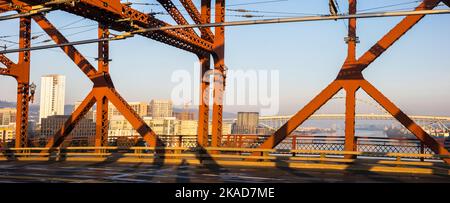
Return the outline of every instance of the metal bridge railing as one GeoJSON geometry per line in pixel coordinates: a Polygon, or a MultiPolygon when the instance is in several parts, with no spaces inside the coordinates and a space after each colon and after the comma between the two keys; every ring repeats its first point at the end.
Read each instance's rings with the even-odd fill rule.
{"type": "MultiPolygon", "coordinates": [[[[385,138],[363,137],[356,137],[357,143],[357,151],[362,152],[369,152],[392,153],[406,153],[429,154],[434,154],[431,149],[423,145],[420,141],[416,139],[396,138],[385,138]]],[[[344,150],[345,139],[344,137],[330,136],[291,136],[285,140],[276,147],[278,149],[291,149],[314,150],[335,150],[340,151],[344,150]]],[[[440,143],[445,143],[442,139],[440,143]]],[[[447,143],[447,149],[449,146],[447,143]]]]}
{"type": "Polygon", "coordinates": [[[231,158],[243,160],[252,159],[262,161],[274,159],[289,159],[297,157],[318,157],[322,158],[333,157],[342,158],[343,155],[352,155],[377,158],[394,158],[399,161],[403,158],[412,159],[437,159],[450,158],[450,155],[442,155],[418,153],[404,153],[382,152],[349,151],[329,150],[320,150],[298,149],[284,150],[286,149],[268,149],[246,148],[235,148],[213,147],[202,148],[196,147],[131,147],[127,148],[115,147],[67,147],[63,148],[0,148],[0,157],[8,158],[35,157],[44,157],[60,159],[71,157],[106,157],[110,156],[131,157],[150,157],[154,158],[169,157],[181,157],[204,158],[231,158]]]}
{"type": "MultiPolygon", "coordinates": [[[[387,153],[423,154],[434,154],[429,148],[424,146],[419,140],[415,139],[391,138],[357,137],[357,152],[387,153]]],[[[279,144],[275,149],[287,151],[292,150],[308,150],[331,151],[344,151],[344,146],[345,138],[336,136],[304,136],[292,135],[279,144]]],[[[229,148],[246,148],[255,149],[265,140],[266,136],[254,135],[224,135],[222,138],[222,147],[229,148]]],[[[194,149],[198,147],[197,136],[159,136],[163,143],[165,148],[168,149],[176,147],[194,149]]],[[[45,148],[40,147],[26,148],[9,148],[5,147],[0,151],[4,154],[9,155],[13,153],[17,156],[22,154],[33,155],[41,155],[45,148]]],[[[56,150],[67,151],[73,153],[80,153],[80,156],[86,155],[87,151],[95,151],[98,156],[97,147],[82,147],[64,146],[56,150]]],[[[128,145],[124,146],[113,146],[99,149],[104,150],[104,156],[111,155],[109,151],[118,151],[131,152],[137,145],[128,145]]],[[[439,140],[448,148],[450,148],[450,140],[439,140]]]]}
{"type": "Polygon", "coordinates": [[[234,166],[243,167],[284,167],[294,169],[349,170],[377,172],[407,173],[428,174],[436,174],[450,176],[450,165],[435,159],[449,159],[449,156],[430,154],[378,152],[346,151],[314,150],[297,149],[293,150],[273,149],[243,148],[230,148],[218,147],[214,148],[184,147],[74,147],[65,147],[63,148],[0,148],[0,160],[7,161],[71,161],[117,163],[135,163],[189,165],[202,165],[218,167],[234,166]],[[356,159],[345,158],[345,155],[356,155],[356,159]]]}

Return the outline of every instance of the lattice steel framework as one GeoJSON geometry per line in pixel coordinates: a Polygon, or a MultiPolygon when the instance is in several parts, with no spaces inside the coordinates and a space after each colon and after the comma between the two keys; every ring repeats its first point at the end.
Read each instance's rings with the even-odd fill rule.
{"type": "MultiPolygon", "coordinates": [[[[345,143],[344,150],[349,151],[357,151],[357,146],[355,136],[355,95],[359,88],[363,90],[384,108],[387,112],[393,116],[422,142],[436,154],[449,155],[447,150],[427,133],[368,81],[363,76],[363,70],[365,69],[422,19],[426,15],[415,15],[413,16],[407,16],[383,37],[371,48],[358,59],[356,57],[357,34],[356,33],[357,19],[353,18],[349,20],[348,35],[347,39],[348,47],[348,52],[347,57],[336,79],[302,109],[290,119],[261,145],[260,148],[274,148],[279,144],[313,114],[342,89],[346,91],[345,143]]],[[[442,0],[425,0],[414,10],[430,10],[435,8],[442,0]]],[[[349,14],[355,14],[357,11],[357,0],[349,0],[349,14]]],[[[450,159],[444,159],[445,163],[450,163],[450,159]]],[[[449,4],[449,0],[445,0],[444,3],[449,4]]],[[[346,158],[354,158],[351,155],[346,158]]]]}
{"type": "MultiPolygon", "coordinates": [[[[109,43],[101,40],[98,44],[98,65],[97,70],[74,46],[68,45],[60,47],[67,55],[93,83],[93,88],[87,96],[61,128],[48,142],[47,147],[58,147],[71,132],[77,124],[96,103],[97,107],[95,146],[107,146],[108,134],[108,103],[111,102],[124,116],[150,146],[163,145],[151,129],[126,102],[116,90],[109,73],[109,43]]],[[[127,32],[141,29],[167,26],[171,25],[150,15],[140,12],[117,0],[76,0],[72,1],[24,0],[0,0],[0,13],[11,11],[16,11],[20,13],[25,13],[41,7],[49,7],[53,10],[61,10],[96,21],[99,25],[98,32],[99,39],[109,37],[109,29],[127,32]]],[[[202,76],[210,70],[210,61],[211,55],[215,62],[215,68],[219,74],[223,74],[224,60],[224,28],[216,28],[216,35],[208,28],[200,28],[200,36],[192,29],[178,29],[140,33],[144,36],[181,49],[196,54],[201,62],[202,76]]],[[[4,55],[0,55],[0,60],[7,68],[0,68],[0,74],[15,77],[18,83],[16,147],[27,147],[27,128],[29,99],[30,51],[21,51],[19,55],[19,61],[16,65],[4,55]]],[[[30,47],[31,28],[30,24],[32,19],[49,35],[56,44],[64,44],[69,42],[43,14],[36,14],[29,17],[20,18],[20,48],[30,47]]],[[[208,91],[210,85],[207,80],[201,80],[201,102],[199,108],[199,132],[198,141],[201,146],[209,146],[208,137],[209,104],[208,91]]],[[[182,4],[196,24],[209,23],[211,18],[211,0],[202,0],[201,7],[199,11],[191,0],[182,0],[182,4]]],[[[189,24],[171,0],[158,0],[178,24],[189,24]]],[[[221,132],[222,114],[221,105],[214,105],[213,117],[216,121],[213,125],[213,132],[221,132]]],[[[218,22],[223,22],[225,18],[225,0],[217,0],[216,5],[218,9],[215,18],[218,22]]],[[[219,146],[214,140],[220,139],[221,133],[213,133],[212,146],[219,146]]],[[[212,87],[219,90],[215,91],[215,97],[223,93],[222,84],[212,87]]],[[[220,79],[215,79],[216,84],[220,84],[220,79]]],[[[216,78],[225,78],[220,75],[216,78]]]]}
{"type": "MultiPolygon", "coordinates": [[[[344,149],[350,151],[356,150],[355,135],[355,94],[360,88],[365,91],[416,136],[420,141],[437,154],[449,155],[448,151],[436,141],[386,97],[364,78],[362,72],[426,15],[414,15],[406,17],[370,49],[357,60],[356,55],[356,46],[357,42],[356,27],[357,19],[349,19],[348,40],[348,56],[336,79],[308,104],[264,142],[260,148],[274,148],[316,111],[342,89],[346,90],[346,124],[344,149]]],[[[220,146],[222,135],[222,113],[223,109],[222,100],[225,87],[225,27],[215,27],[214,33],[208,28],[202,27],[199,34],[193,29],[189,28],[153,31],[139,34],[144,36],[193,53],[198,56],[201,66],[201,74],[198,138],[198,145],[203,146],[220,146]],[[211,143],[209,143],[208,127],[209,115],[209,90],[211,85],[208,80],[204,80],[203,76],[211,69],[210,64],[211,55],[214,63],[212,131],[211,143]]],[[[69,57],[92,82],[94,86],[88,95],[63,126],[49,142],[48,147],[56,147],[61,144],[81,118],[97,103],[97,126],[95,142],[96,147],[106,145],[108,119],[107,104],[111,101],[151,147],[162,143],[151,129],[136,113],[120,95],[115,89],[109,71],[108,42],[99,42],[98,69],[94,68],[74,46],[67,45],[61,48],[69,57]]],[[[99,39],[108,36],[108,29],[127,32],[147,28],[153,28],[170,25],[150,15],[140,12],[117,0],[75,0],[71,1],[27,0],[0,0],[0,13],[8,11],[28,12],[43,5],[50,7],[54,10],[61,10],[99,22],[99,39]]],[[[16,147],[27,147],[27,129],[29,94],[30,51],[21,51],[18,63],[14,63],[4,55],[0,55],[0,62],[4,64],[7,68],[0,68],[0,74],[15,77],[18,83],[16,147]]],[[[25,48],[30,46],[31,29],[30,24],[32,19],[51,37],[56,44],[63,44],[69,41],[41,14],[37,14],[30,17],[21,17],[20,22],[20,31],[19,48],[25,48]]],[[[182,5],[196,24],[209,23],[211,19],[211,0],[201,0],[201,10],[197,9],[191,0],[180,0],[182,5]]],[[[189,23],[171,0],[158,0],[176,22],[181,25],[189,23]]],[[[215,0],[215,23],[225,22],[225,0],[215,0]]],[[[424,0],[415,10],[434,9],[441,1],[450,7],[450,0],[424,0]]],[[[355,15],[357,0],[349,0],[349,13],[355,15]]],[[[444,159],[449,164],[450,159],[444,159]]]]}

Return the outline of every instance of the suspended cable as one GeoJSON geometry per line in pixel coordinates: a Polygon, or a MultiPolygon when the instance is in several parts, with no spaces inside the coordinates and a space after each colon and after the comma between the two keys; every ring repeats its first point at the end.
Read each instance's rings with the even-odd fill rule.
{"type": "MultiPolygon", "coordinates": [[[[267,0],[269,1],[265,1],[251,2],[247,3],[231,4],[227,5],[227,7],[237,6],[250,5],[264,4],[271,3],[285,2],[290,0],[267,0]]],[[[150,3],[140,2],[136,2],[130,1],[132,2],[127,1],[122,4],[130,5],[134,5],[151,6],[158,6],[161,4],[157,3],[150,3]]],[[[174,5],[177,6],[183,6],[181,5],[174,5]]]]}
{"type": "Polygon", "coordinates": [[[257,2],[245,3],[235,4],[227,5],[228,7],[237,6],[250,5],[265,4],[270,3],[274,3],[285,2],[289,0],[270,0],[268,1],[261,1],[257,2]]]}
{"type": "MultiPolygon", "coordinates": [[[[69,30],[82,28],[89,27],[98,26],[98,24],[89,24],[91,25],[87,25],[72,27],[60,28],[56,28],[61,31],[64,30],[69,30]]],[[[0,39],[3,38],[16,37],[20,35],[18,34],[13,34],[15,35],[10,35],[0,36],[0,39]]],[[[39,34],[45,35],[46,32],[44,31],[40,31],[38,32],[34,32],[34,34],[39,34]]],[[[32,39],[33,40],[37,39],[39,37],[35,37],[33,35],[32,39]],[[34,37],[34,39],[33,38],[34,37]]],[[[42,35],[38,35],[40,36],[42,35]]]]}
{"type": "Polygon", "coordinates": [[[422,2],[422,0],[415,0],[413,1],[405,2],[401,3],[388,5],[384,6],[376,7],[365,9],[360,10],[360,12],[370,11],[375,10],[386,8],[394,7],[399,6],[412,4],[422,2]]]}
{"type": "Polygon", "coordinates": [[[288,12],[270,11],[264,11],[256,10],[238,9],[226,9],[227,11],[243,13],[261,13],[278,14],[295,15],[321,15],[323,14],[309,13],[304,13],[292,12],[288,12]]]}
{"type": "Polygon", "coordinates": [[[363,13],[348,15],[341,15],[333,16],[329,15],[319,16],[299,17],[256,20],[238,21],[227,22],[219,23],[197,24],[183,25],[174,25],[162,27],[150,28],[146,28],[137,30],[113,37],[98,39],[94,39],[78,41],[66,43],[31,47],[27,48],[5,50],[0,52],[0,54],[13,53],[18,52],[53,48],[56,47],[62,47],[72,45],[77,45],[101,42],[104,41],[109,41],[120,40],[132,37],[136,34],[146,33],[150,32],[166,30],[181,29],[188,28],[211,27],[236,26],[270,24],[287,23],[300,22],[321,21],[345,19],[358,18],[370,18],[393,17],[401,16],[422,15],[427,15],[450,14],[450,9],[443,9],[439,10],[426,10],[410,11],[388,12],[381,12],[363,13]]]}
{"type": "MultiPolygon", "coordinates": [[[[98,29],[96,28],[92,28],[90,29],[89,29],[73,33],[64,35],[66,37],[74,36],[80,34],[91,31],[96,30],[98,29]]],[[[38,42],[36,42],[36,44],[47,43],[52,41],[52,39],[48,39],[38,42]]]]}
{"type": "Polygon", "coordinates": [[[182,29],[188,28],[209,27],[233,26],[246,25],[268,24],[281,23],[301,22],[314,21],[337,20],[341,19],[360,18],[373,18],[388,17],[403,16],[416,15],[439,14],[446,14],[450,13],[450,9],[443,9],[441,10],[426,10],[410,11],[388,12],[379,12],[363,13],[348,15],[340,15],[334,16],[330,15],[316,16],[296,17],[288,18],[282,18],[270,19],[258,20],[240,21],[217,23],[202,24],[180,25],[175,25],[163,27],[142,29],[143,30],[133,31],[133,33],[142,32],[148,32],[161,30],[182,29]]]}

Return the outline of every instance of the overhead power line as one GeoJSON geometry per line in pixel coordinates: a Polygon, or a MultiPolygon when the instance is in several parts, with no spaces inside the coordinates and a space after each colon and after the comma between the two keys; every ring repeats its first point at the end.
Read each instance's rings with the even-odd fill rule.
{"type": "Polygon", "coordinates": [[[380,9],[387,8],[395,7],[405,5],[416,4],[420,2],[422,2],[422,0],[413,0],[415,1],[402,2],[404,3],[391,4],[389,5],[376,7],[365,9],[359,10],[362,12],[376,10],[380,9]]]}
{"type": "Polygon", "coordinates": [[[36,50],[53,48],[58,47],[62,47],[72,45],[77,45],[101,42],[102,41],[110,41],[119,40],[131,37],[135,34],[166,30],[190,28],[209,27],[239,26],[250,25],[271,24],[317,21],[338,20],[356,18],[369,18],[392,17],[404,16],[419,15],[429,15],[446,14],[450,14],[450,9],[442,9],[440,10],[430,10],[410,11],[388,12],[384,12],[362,13],[350,15],[336,15],[312,16],[302,17],[284,18],[270,19],[258,20],[238,21],[218,23],[199,24],[181,25],[176,25],[161,27],[141,29],[113,37],[99,39],[95,39],[85,40],[73,42],[62,44],[57,44],[41,46],[37,46],[28,48],[14,49],[0,51],[0,54],[14,53],[16,52],[36,50]]]}
{"type": "Polygon", "coordinates": [[[317,21],[338,20],[356,18],[369,18],[392,17],[400,16],[421,15],[427,15],[446,14],[450,14],[450,9],[442,9],[440,10],[429,10],[409,11],[387,12],[379,12],[363,13],[348,15],[334,15],[312,16],[295,17],[287,18],[266,19],[260,20],[236,21],[229,22],[215,23],[201,24],[179,25],[174,25],[162,27],[154,28],[148,28],[135,31],[132,33],[148,32],[162,30],[180,29],[191,28],[211,27],[234,26],[253,25],[264,24],[287,23],[300,22],[317,21]]]}
{"type": "MultiPolygon", "coordinates": [[[[261,1],[245,3],[233,4],[228,4],[227,7],[239,6],[250,5],[265,4],[272,3],[276,3],[290,1],[288,0],[268,0],[266,1],[261,1]]],[[[124,4],[133,5],[150,6],[157,6],[161,4],[157,3],[150,3],[140,2],[136,2],[130,1],[132,2],[124,2],[124,4]]],[[[183,6],[181,5],[174,5],[177,6],[183,6]]],[[[213,7],[212,9],[214,9],[213,7]]]]}

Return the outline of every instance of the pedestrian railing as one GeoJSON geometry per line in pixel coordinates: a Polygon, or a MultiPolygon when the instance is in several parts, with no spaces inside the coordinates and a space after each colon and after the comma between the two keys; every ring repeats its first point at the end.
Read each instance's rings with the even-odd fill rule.
{"type": "Polygon", "coordinates": [[[357,159],[345,159],[345,155],[357,157],[363,159],[373,159],[392,160],[399,164],[406,159],[408,164],[416,162],[432,162],[437,163],[437,159],[450,159],[450,155],[425,154],[413,153],[370,152],[352,151],[309,150],[298,149],[298,150],[272,149],[240,148],[233,148],[211,147],[204,148],[188,147],[131,147],[127,148],[113,147],[67,147],[65,148],[0,148],[0,157],[13,160],[14,159],[38,157],[43,158],[64,159],[72,157],[93,157],[100,158],[117,157],[121,158],[128,157],[140,159],[152,158],[156,159],[171,159],[190,158],[204,160],[222,160],[226,159],[242,161],[309,161],[332,162],[353,162],[357,159]]]}

